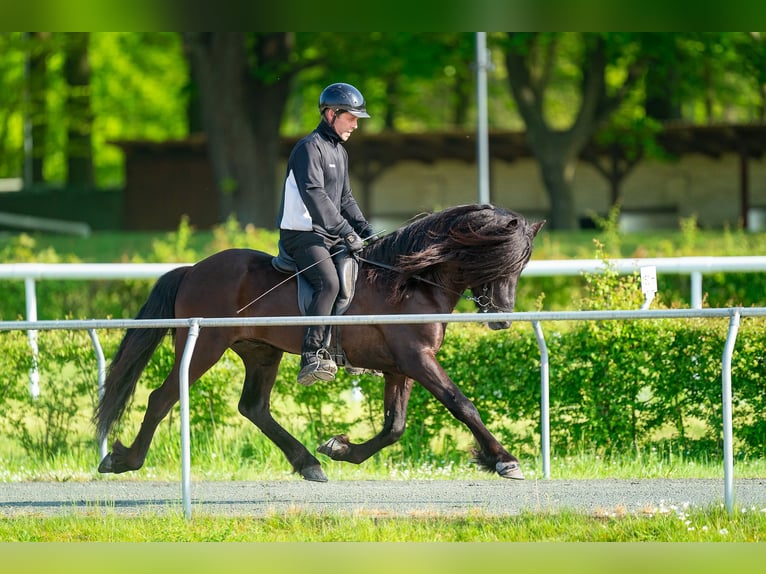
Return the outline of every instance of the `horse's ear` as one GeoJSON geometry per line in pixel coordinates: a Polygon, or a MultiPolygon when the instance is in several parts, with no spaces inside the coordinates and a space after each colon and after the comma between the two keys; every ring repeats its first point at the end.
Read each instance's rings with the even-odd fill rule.
{"type": "Polygon", "coordinates": [[[536,222],[531,225],[532,233],[532,237],[535,237],[546,222],[546,220],[541,220],[543,221],[536,222]]]}

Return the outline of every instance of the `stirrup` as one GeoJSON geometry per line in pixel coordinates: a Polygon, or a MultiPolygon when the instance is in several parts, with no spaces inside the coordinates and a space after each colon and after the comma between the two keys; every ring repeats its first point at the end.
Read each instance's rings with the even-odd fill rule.
{"type": "Polygon", "coordinates": [[[326,381],[330,381],[334,379],[337,372],[337,366],[334,360],[330,356],[327,350],[322,348],[307,359],[308,363],[301,368],[297,377],[297,382],[305,386],[312,386],[317,380],[326,381]]]}

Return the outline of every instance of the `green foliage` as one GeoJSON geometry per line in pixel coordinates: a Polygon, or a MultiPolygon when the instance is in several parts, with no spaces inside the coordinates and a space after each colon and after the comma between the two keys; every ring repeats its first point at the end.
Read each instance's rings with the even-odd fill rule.
{"type": "Polygon", "coordinates": [[[28,386],[28,377],[34,360],[27,344],[18,337],[19,333],[3,333],[3,346],[7,361],[3,370],[3,381],[4,393],[0,397],[0,403],[5,413],[0,422],[4,434],[16,440],[32,460],[49,460],[69,450],[94,449],[94,442],[81,433],[96,403],[97,381],[97,371],[93,367],[93,353],[86,331],[40,332],[39,343],[40,394],[38,398],[31,397],[28,386]]]}
{"type": "MultiPolygon", "coordinates": [[[[715,459],[721,452],[721,360],[727,325],[720,319],[579,322],[574,324],[544,323],[550,358],[552,448],[560,454],[596,452],[605,457],[629,453],[643,457],[656,452],[715,459]]],[[[93,447],[90,418],[95,390],[95,359],[85,332],[52,331],[40,333],[41,398],[32,402],[27,390],[31,356],[25,335],[17,332],[2,333],[2,381],[0,385],[0,427],[23,451],[42,458],[93,447]]],[[[438,359],[465,394],[474,401],[487,425],[511,451],[528,457],[539,453],[540,363],[535,334],[523,324],[503,332],[493,332],[480,325],[451,325],[438,359]]],[[[382,379],[370,375],[351,377],[342,370],[335,381],[306,388],[296,384],[297,358],[285,355],[273,395],[273,415],[306,445],[317,445],[335,434],[346,433],[356,442],[376,434],[382,422],[382,379]]],[[[234,440],[237,456],[257,465],[282,454],[236,411],[244,372],[237,356],[230,352],[190,390],[195,452],[224,457],[224,443],[234,440]]],[[[766,440],[766,386],[763,350],[766,345],[766,320],[746,318],[740,330],[732,364],[736,453],[743,460],[763,457],[766,440]]],[[[407,429],[401,441],[383,454],[397,464],[463,462],[473,439],[437,400],[416,384],[410,403],[407,429]]],[[[638,274],[619,275],[605,263],[605,272],[570,280],[552,277],[544,294],[534,288],[529,277],[520,284],[520,308],[537,310],[557,297],[567,309],[637,309],[642,301],[638,274]]],[[[38,298],[45,315],[66,318],[74,308],[84,316],[101,316],[105,308],[130,318],[147,296],[151,281],[95,282],[39,282],[38,298]]],[[[237,245],[274,252],[276,235],[240,225],[233,218],[214,230],[211,246],[193,249],[195,233],[184,221],[177,231],[155,240],[145,260],[181,260],[237,245]]],[[[131,435],[140,423],[148,393],[162,383],[174,361],[171,341],[166,340],[152,359],[139,385],[138,395],[123,424],[125,434],[131,435]]],[[[49,249],[38,249],[35,238],[21,234],[2,248],[4,260],[76,260],[49,249]]],[[[178,416],[172,414],[162,427],[147,464],[177,459],[178,416]]],[[[762,277],[752,274],[721,276],[722,288],[742,290],[736,297],[761,297],[762,277]]],[[[16,317],[10,303],[23,310],[23,285],[6,281],[0,306],[6,317],[16,317]]],[[[705,236],[690,218],[678,243],[691,254],[700,249],[705,236]]],[[[99,333],[107,360],[114,354],[123,332],[111,331],[99,333]]],[[[729,231],[726,242],[745,250],[754,238],[729,231]]],[[[658,304],[677,305],[671,289],[661,287],[658,304]]],[[[605,260],[604,235],[595,240],[597,255],[605,260]]],[[[619,234],[611,241],[624,249],[631,238],[619,234]]]]}
{"type": "MultiPolygon", "coordinates": [[[[538,91],[547,78],[551,83],[545,99],[546,118],[551,126],[569,126],[582,97],[584,49],[597,38],[605,41],[609,63],[605,77],[611,97],[616,97],[632,61],[649,61],[658,78],[673,78],[674,93],[684,118],[701,124],[713,121],[751,121],[759,119],[764,53],[762,35],[739,32],[723,33],[543,33],[522,35],[509,40],[503,32],[487,35],[492,64],[488,80],[491,128],[520,129],[523,125],[508,87],[508,74],[504,60],[506,50],[538,50],[534,75],[538,91]]],[[[368,124],[371,130],[421,131],[470,126],[476,111],[471,102],[475,45],[474,33],[302,32],[293,34],[288,69],[275,69],[266,56],[251,48],[246,73],[263,81],[287,73],[295,75],[281,127],[284,134],[304,133],[317,123],[316,95],[323,86],[341,77],[361,87],[374,113],[368,124]]],[[[186,137],[189,132],[189,114],[192,83],[180,33],[167,32],[91,32],[89,50],[90,84],[87,88],[94,117],[92,128],[96,181],[99,186],[118,186],[124,178],[122,152],[110,142],[125,140],[159,141],[186,137]]],[[[66,166],[64,151],[68,121],[65,96],[70,89],[62,77],[67,33],[26,34],[14,31],[0,37],[0,177],[20,177],[23,170],[24,119],[31,116],[34,124],[48,130],[44,149],[46,182],[64,181],[66,166]],[[42,84],[25,91],[27,55],[45,56],[46,67],[42,84]],[[31,102],[43,101],[42,109],[29,109],[31,102]]],[[[652,154],[653,126],[644,109],[647,82],[635,82],[615,116],[616,130],[607,128],[602,138],[622,144],[631,155],[643,146],[652,154]]],[[[258,47],[259,33],[250,33],[248,47],[258,47]]]]}

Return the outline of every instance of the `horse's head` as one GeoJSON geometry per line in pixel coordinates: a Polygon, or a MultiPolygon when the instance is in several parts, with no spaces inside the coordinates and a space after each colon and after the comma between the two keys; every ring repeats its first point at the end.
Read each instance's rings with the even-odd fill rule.
{"type": "MultiPolygon", "coordinates": [[[[471,293],[480,313],[509,313],[514,310],[517,285],[519,276],[530,259],[532,251],[532,241],[546,221],[542,221],[531,224],[527,224],[523,234],[527,245],[518,245],[519,253],[514,259],[514,264],[510,266],[506,273],[500,275],[492,281],[471,287],[471,293]]],[[[507,329],[512,325],[511,321],[488,322],[488,327],[493,330],[507,329]]],[[[513,225],[518,225],[518,221],[514,221],[513,225]]]]}
{"type": "MultiPolygon", "coordinates": [[[[375,268],[368,270],[368,280],[385,279],[392,294],[388,300],[392,303],[399,303],[405,300],[408,293],[425,285],[441,288],[444,293],[456,296],[454,304],[466,289],[470,289],[481,312],[512,312],[514,307],[517,279],[531,256],[533,240],[545,222],[529,223],[518,213],[489,205],[472,204],[453,207],[418,219],[370,246],[366,253],[375,268]]],[[[511,326],[509,321],[496,321],[489,324],[491,329],[503,329],[511,326]]]]}

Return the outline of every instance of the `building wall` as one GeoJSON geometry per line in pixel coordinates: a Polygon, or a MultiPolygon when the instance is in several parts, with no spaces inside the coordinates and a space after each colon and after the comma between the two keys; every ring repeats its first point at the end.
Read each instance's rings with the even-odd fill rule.
{"type": "MultiPolygon", "coordinates": [[[[623,212],[646,212],[657,227],[677,227],[679,217],[696,216],[700,226],[710,228],[740,225],[740,164],[738,155],[730,154],[717,160],[697,154],[686,156],[677,162],[647,161],[640,163],[624,180],[621,187],[623,212]]],[[[457,204],[479,201],[476,165],[458,161],[446,161],[432,164],[404,161],[385,171],[372,185],[371,203],[366,210],[378,224],[397,225],[418,213],[457,204]]],[[[550,204],[540,176],[537,162],[532,159],[522,159],[511,163],[494,160],[490,167],[491,202],[519,211],[531,218],[546,217],[550,204]]],[[[608,182],[588,163],[580,163],[575,174],[574,193],[578,217],[587,218],[594,213],[603,216],[608,212],[610,197],[608,182]]],[[[766,209],[766,158],[749,161],[750,207],[766,209]]],[[[352,174],[352,184],[358,197],[361,184],[352,174]]]]}
{"type": "MultiPolygon", "coordinates": [[[[727,154],[718,159],[698,154],[688,154],[678,161],[645,161],[638,164],[622,183],[623,228],[628,230],[644,227],[677,227],[679,217],[696,216],[701,227],[716,228],[741,225],[740,160],[736,154],[727,154]]],[[[191,223],[199,228],[209,227],[218,221],[217,196],[212,172],[203,144],[132,146],[127,154],[123,225],[128,229],[176,229],[183,213],[189,215],[191,223]]],[[[390,231],[417,214],[459,204],[478,201],[477,169],[474,163],[458,160],[446,160],[429,163],[407,160],[398,162],[386,169],[366,187],[360,178],[363,165],[355,159],[353,146],[349,146],[352,185],[363,210],[377,228],[390,231]]],[[[537,162],[529,157],[510,162],[495,159],[490,164],[491,202],[514,209],[533,219],[548,217],[549,200],[543,186],[537,162]]],[[[594,215],[604,216],[608,212],[610,197],[608,182],[590,165],[581,161],[575,173],[574,190],[577,215],[584,223],[594,215]]],[[[749,160],[750,206],[761,209],[761,220],[766,227],[766,158],[749,160]]],[[[285,163],[283,159],[278,167],[274,193],[278,199],[285,163]]]]}

